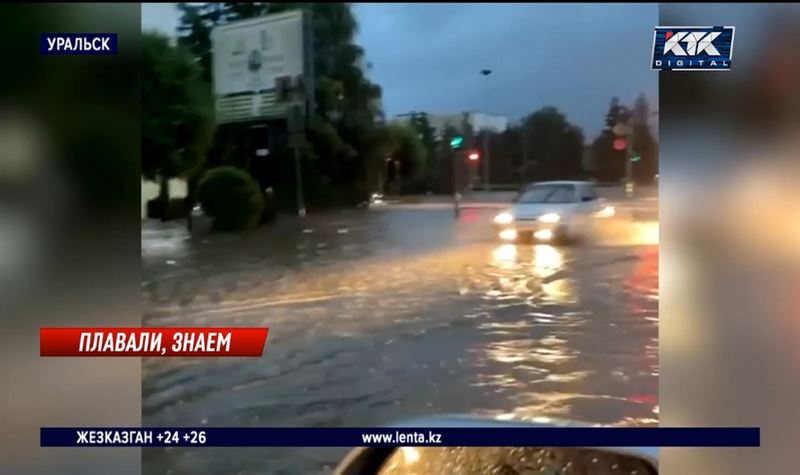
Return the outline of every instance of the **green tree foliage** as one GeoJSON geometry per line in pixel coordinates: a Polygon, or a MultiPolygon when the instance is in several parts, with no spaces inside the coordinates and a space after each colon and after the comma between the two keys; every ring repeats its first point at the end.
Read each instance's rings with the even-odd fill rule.
{"type": "Polygon", "coordinates": [[[629,110],[625,106],[621,105],[617,97],[612,97],[608,111],[605,118],[605,122],[606,128],[611,129],[618,123],[622,122],[623,123],[627,122],[630,115],[629,110]]]}
{"type": "Polygon", "coordinates": [[[209,170],[200,181],[198,189],[199,200],[205,212],[214,218],[214,228],[223,231],[236,231],[257,225],[264,207],[263,195],[256,181],[246,172],[238,168],[227,166],[214,168],[209,170]]]}
{"type": "Polygon", "coordinates": [[[416,129],[411,126],[401,125],[391,125],[389,128],[391,136],[390,143],[392,147],[391,157],[395,160],[400,162],[402,176],[407,179],[412,180],[418,179],[425,173],[426,154],[427,152],[416,129]]]}
{"type": "Polygon", "coordinates": [[[438,142],[436,138],[436,131],[430,123],[427,113],[413,114],[409,122],[410,127],[418,134],[421,144],[424,150],[424,162],[425,166],[424,173],[429,174],[436,169],[437,154],[438,142]]]}
{"type": "Polygon", "coordinates": [[[202,78],[202,72],[191,53],[183,48],[171,45],[167,37],[157,33],[144,33],[142,41],[141,91],[142,97],[142,172],[146,178],[161,180],[161,202],[164,207],[167,196],[167,180],[176,177],[188,177],[202,167],[208,148],[212,142],[214,131],[213,111],[209,86],[202,78]]]}
{"type": "Polygon", "coordinates": [[[620,104],[618,98],[612,98],[605,120],[606,127],[592,144],[592,154],[595,161],[597,178],[602,181],[612,182],[624,179],[626,166],[627,152],[614,150],[613,143],[616,137],[612,130],[613,126],[618,123],[627,123],[632,127],[633,135],[632,152],[641,157],[640,161],[632,163],[632,174],[635,181],[644,184],[651,183],[658,172],[658,145],[652,135],[649,125],[650,110],[644,95],[640,95],[630,109],[620,104]]]}
{"type": "Polygon", "coordinates": [[[573,178],[582,176],[583,134],[580,128],[568,122],[565,116],[554,107],[545,107],[523,119],[522,129],[526,140],[528,157],[536,162],[536,167],[532,172],[535,176],[525,177],[529,179],[544,179],[573,178]]]}
{"type": "Polygon", "coordinates": [[[602,182],[615,182],[620,180],[624,177],[625,169],[625,151],[617,151],[613,149],[614,133],[609,129],[604,129],[591,145],[592,155],[595,165],[595,178],[602,182]]]}
{"type": "Polygon", "coordinates": [[[595,173],[598,180],[604,182],[615,182],[624,178],[625,174],[625,166],[626,152],[614,150],[613,143],[616,137],[612,130],[613,126],[619,123],[626,123],[629,117],[627,110],[624,106],[620,105],[618,98],[614,97],[611,100],[608,111],[605,118],[605,127],[597,138],[592,142],[592,156],[595,163],[595,173]]]}
{"type": "Polygon", "coordinates": [[[523,180],[522,168],[524,164],[524,151],[525,149],[522,138],[523,130],[521,126],[511,126],[500,134],[495,136],[496,140],[492,141],[491,154],[492,159],[491,174],[492,183],[516,183],[523,180]]]}

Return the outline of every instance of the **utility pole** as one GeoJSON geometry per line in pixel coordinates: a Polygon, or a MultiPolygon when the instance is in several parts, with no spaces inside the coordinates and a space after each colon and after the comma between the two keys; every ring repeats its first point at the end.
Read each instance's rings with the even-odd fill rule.
{"type": "MultiPolygon", "coordinates": [[[[290,135],[290,146],[293,150],[296,185],[297,212],[300,217],[306,217],[306,210],[304,199],[301,161],[302,159],[302,148],[305,144],[306,118],[306,97],[303,83],[300,78],[295,78],[294,83],[291,87],[291,91],[290,95],[292,99],[287,108],[288,114],[288,128],[290,135]]],[[[286,83],[290,82],[291,78],[283,77],[278,80],[285,83],[280,86],[284,91],[288,89],[286,83]]]]}
{"type": "Polygon", "coordinates": [[[454,189],[453,191],[454,209],[455,218],[458,219],[460,215],[460,201],[461,197],[458,185],[459,171],[459,167],[458,167],[461,151],[456,150],[452,152],[453,154],[453,183],[454,189]]]}
{"type": "MultiPolygon", "coordinates": [[[[490,178],[490,169],[489,134],[489,130],[485,129],[483,131],[483,159],[484,179],[485,191],[491,191],[490,178]]],[[[484,97],[484,115],[488,118],[488,112],[487,107],[489,94],[488,87],[488,77],[493,71],[489,69],[480,70],[482,75],[487,78],[487,85],[484,97]]]]}
{"type": "Polygon", "coordinates": [[[627,142],[625,167],[626,178],[625,193],[627,198],[633,198],[634,194],[634,185],[632,177],[632,167],[633,145],[635,127],[631,127],[627,142]]]}
{"type": "Polygon", "coordinates": [[[296,196],[298,217],[306,217],[306,210],[304,200],[302,172],[301,162],[302,158],[301,148],[305,142],[305,133],[297,131],[304,118],[299,104],[295,104],[290,107],[290,123],[294,123],[290,128],[291,131],[290,144],[293,150],[296,185],[296,196]]]}
{"type": "Polygon", "coordinates": [[[461,132],[451,139],[450,147],[453,154],[453,195],[454,213],[457,220],[460,216],[460,203],[461,199],[460,186],[460,166],[463,160],[464,152],[464,136],[469,126],[469,113],[465,111],[462,115],[461,132]]]}
{"type": "Polygon", "coordinates": [[[625,150],[625,174],[624,178],[625,184],[625,194],[626,198],[632,198],[634,193],[632,177],[632,159],[634,132],[634,128],[632,124],[635,119],[632,116],[632,110],[624,107],[619,121],[613,126],[612,131],[618,138],[615,141],[615,150],[625,150]],[[617,148],[616,141],[624,141],[624,147],[617,148]]]}

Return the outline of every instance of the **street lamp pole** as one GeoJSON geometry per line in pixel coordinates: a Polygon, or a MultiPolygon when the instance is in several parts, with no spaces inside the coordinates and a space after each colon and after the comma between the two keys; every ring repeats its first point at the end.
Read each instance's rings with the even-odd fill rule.
{"type": "Polygon", "coordinates": [[[631,126],[633,119],[628,108],[622,108],[623,117],[613,126],[612,131],[617,138],[614,145],[614,150],[625,151],[625,161],[624,184],[625,188],[624,193],[627,198],[631,198],[633,195],[632,170],[633,134],[633,127],[631,126]],[[621,147],[617,148],[616,143],[617,140],[625,140],[624,149],[621,147]]]}
{"type": "MultiPolygon", "coordinates": [[[[484,179],[485,191],[490,191],[490,176],[489,178],[490,168],[489,135],[489,130],[485,129],[483,131],[483,157],[484,179]]],[[[484,97],[484,113],[488,118],[488,112],[487,108],[489,95],[488,80],[489,75],[493,72],[489,69],[482,69],[481,74],[488,79],[484,97]]]]}
{"type": "Polygon", "coordinates": [[[633,146],[634,135],[635,127],[631,127],[627,142],[626,155],[626,178],[625,193],[627,198],[633,198],[634,192],[634,186],[632,178],[632,168],[633,146]]]}

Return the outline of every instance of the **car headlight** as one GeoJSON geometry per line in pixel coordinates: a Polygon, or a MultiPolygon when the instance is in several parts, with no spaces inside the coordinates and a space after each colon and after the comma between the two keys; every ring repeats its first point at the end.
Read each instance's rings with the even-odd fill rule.
{"type": "Polygon", "coordinates": [[[560,221],[560,217],[558,214],[554,213],[548,213],[538,217],[539,221],[546,223],[556,223],[560,221]]]}
{"type": "Polygon", "coordinates": [[[495,223],[500,224],[508,224],[512,222],[513,222],[514,218],[513,217],[510,213],[506,212],[502,212],[495,216],[494,221],[495,223]]]}

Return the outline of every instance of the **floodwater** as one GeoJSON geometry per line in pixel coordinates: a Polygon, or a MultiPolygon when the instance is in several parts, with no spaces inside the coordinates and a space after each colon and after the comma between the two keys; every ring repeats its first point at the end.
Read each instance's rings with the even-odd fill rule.
{"type": "MultiPolygon", "coordinates": [[[[461,413],[504,419],[530,419],[541,415],[609,425],[656,425],[658,421],[658,267],[657,222],[634,223],[631,240],[611,244],[597,242],[568,247],[500,244],[493,238],[491,209],[465,209],[457,223],[449,209],[386,209],[378,211],[349,211],[307,217],[305,221],[289,218],[249,234],[186,237],[179,228],[150,227],[143,232],[144,326],[269,326],[269,337],[263,358],[152,358],[143,360],[143,426],[373,426],[426,415],[461,413]]],[[[303,448],[170,448],[143,450],[143,473],[165,475],[328,474],[347,450],[303,448]]]]}

